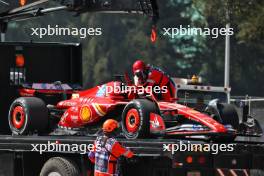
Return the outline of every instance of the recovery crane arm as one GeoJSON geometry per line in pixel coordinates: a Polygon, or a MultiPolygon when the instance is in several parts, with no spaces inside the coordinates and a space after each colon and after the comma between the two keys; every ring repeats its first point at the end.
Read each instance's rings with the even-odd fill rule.
{"type": "Polygon", "coordinates": [[[77,16],[83,13],[90,12],[102,13],[131,14],[137,14],[144,15],[148,16],[152,18],[152,26],[151,41],[154,42],[156,41],[156,25],[159,18],[158,4],[157,4],[156,0],[15,0],[11,1],[4,0],[0,0],[0,34],[1,42],[3,38],[2,34],[6,33],[8,22],[13,21],[18,21],[36,17],[42,16],[49,13],[63,10],[66,11],[74,12],[77,16]]]}
{"type": "Polygon", "coordinates": [[[156,0],[16,0],[21,3],[13,4],[9,4],[3,0],[0,0],[0,22],[6,22],[19,20],[23,20],[29,18],[41,16],[52,12],[64,10],[77,13],[77,15],[82,13],[91,12],[104,13],[133,14],[137,14],[146,15],[152,17],[154,22],[157,20],[159,15],[158,12],[158,8],[156,0]],[[28,4],[25,3],[28,2],[28,4]]]}

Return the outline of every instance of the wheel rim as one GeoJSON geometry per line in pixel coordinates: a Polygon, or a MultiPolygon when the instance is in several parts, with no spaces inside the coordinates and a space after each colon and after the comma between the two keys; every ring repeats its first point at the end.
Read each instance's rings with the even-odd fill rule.
{"type": "Polygon", "coordinates": [[[134,109],[130,109],[127,113],[126,118],[126,128],[129,133],[134,133],[138,130],[140,122],[140,118],[139,114],[137,110],[133,108],[134,109]]]}
{"type": "Polygon", "coordinates": [[[52,172],[47,175],[49,176],[62,176],[60,173],[56,172],[52,172]]]}
{"type": "Polygon", "coordinates": [[[23,126],[25,122],[25,114],[24,110],[22,106],[16,106],[13,111],[12,118],[12,122],[13,126],[17,129],[21,129],[23,126]]]}

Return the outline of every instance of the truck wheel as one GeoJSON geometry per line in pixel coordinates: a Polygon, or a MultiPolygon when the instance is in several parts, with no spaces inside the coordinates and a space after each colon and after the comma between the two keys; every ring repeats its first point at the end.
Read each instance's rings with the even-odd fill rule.
{"type": "Polygon", "coordinates": [[[45,104],[41,99],[34,97],[22,97],[17,99],[12,103],[12,104],[10,108],[8,118],[9,124],[11,131],[14,135],[25,135],[36,130],[40,132],[42,132],[47,129],[48,123],[48,109],[47,109],[45,104]]]}
{"type": "Polygon", "coordinates": [[[143,99],[137,99],[128,103],[125,107],[122,114],[122,122],[121,120],[123,134],[124,134],[127,139],[131,139],[144,138],[149,137],[150,133],[150,114],[151,112],[155,113],[159,112],[155,104],[149,100],[143,99]]]}
{"type": "Polygon", "coordinates": [[[68,159],[60,157],[53,157],[55,158],[50,158],[44,165],[41,170],[40,175],[41,176],[79,176],[81,175],[79,169],[76,164],[72,161],[68,159]]]}

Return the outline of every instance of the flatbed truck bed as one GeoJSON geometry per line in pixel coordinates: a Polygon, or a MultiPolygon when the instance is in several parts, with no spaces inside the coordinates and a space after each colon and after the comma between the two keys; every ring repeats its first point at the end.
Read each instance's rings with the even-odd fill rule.
{"type": "MultiPolygon", "coordinates": [[[[234,150],[231,152],[220,152],[216,154],[213,154],[209,152],[195,151],[169,151],[164,148],[165,146],[176,145],[181,143],[196,144],[204,144],[215,145],[218,143],[211,143],[199,140],[161,139],[145,139],[129,140],[122,138],[117,139],[125,146],[131,149],[136,155],[135,159],[125,161],[124,168],[127,172],[125,173],[132,173],[134,174],[145,169],[146,175],[153,175],[154,171],[152,170],[160,170],[156,172],[163,171],[160,173],[166,172],[184,175],[188,175],[186,171],[195,170],[199,170],[201,176],[214,175],[216,169],[222,168],[227,169],[264,169],[264,141],[253,142],[255,141],[238,140],[233,142],[234,146],[234,150]],[[199,161],[202,159],[203,162],[199,161]]],[[[22,136],[0,135],[0,154],[9,154],[14,162],[14,176],[23,174],[24,175],[35,175],[39,173],[45,161],[52,157],[65,157],[70,158],[75,161],[82,171],[84,176],[89,165],[89,160],[87,156],[87,152],[81,154],[81,151],[59,151],[55,150],[51,151],[43,151],[41,155],[39,151],[33,151],[33,145],[42,144],[46,145],[49,143],[72,145],[86,145],[93,144],[96,137],[82,136],[22,136]]]]}
{"type": "MultiPolygon", "coordinates": [[[[60,144],[79,144],[77,145],[86,144],[92,144],[97,137],[89,136],[20,136],[4,135],[0,135],[0,151],[21,151],[28,152],[32,150],[32,144],[47,144],[49,140],[52,143],[56,142],[60,144]]],[[[132,150],[137,154],[141,156],[165,156],[173,158],[173,154],[169,155],[168,152],[164,151],[164,145],[173,144],[178,144],[181,142],[186,143],[188,142],[192,144],[216,144],[218,143],[207,142],[204,140],[194,139],[196,140],[190,139],[191,140],[186,139],[182,140],[183,139],[142,139],[130,140],[123,138],[117,138],[121,143],[132,150]]],[[[244,151],[248,150],[249,152],[253,150],[257,151],[260,150],[264,151],[264,141],[248,141],[241,138],[233,142],[235,151],[239,152],[242,148],[244,151]]],[[[177,151],[173,152],[177,154],[177,151]]],[[[255,152],[251,154],[256,154],[255,152]]]]}

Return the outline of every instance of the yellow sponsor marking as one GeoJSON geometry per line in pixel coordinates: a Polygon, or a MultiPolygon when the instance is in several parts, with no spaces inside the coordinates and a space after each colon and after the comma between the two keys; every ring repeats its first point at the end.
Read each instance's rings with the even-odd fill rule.
{"type": "Polygon", "coordinates": [[[97,109],[100,113],[100,114],[105,115],[106,115],[106,112],[102,110],[102,109],[99,104],[95,103],[95,105],[97,109]]]}
{"type": "Polygon", "coordinates": [[[72,94],[72,99],[74,99],[79,98],[79,94],[75,93],[72,94]]]}
{"type": "Polygon", "coordinates": [[[85,106],[81,108],[80,113],[80,117],[82,121],[86,122],[90,120],[91,116],[91,111],[89,107],[85,106]]]}

